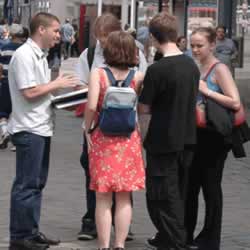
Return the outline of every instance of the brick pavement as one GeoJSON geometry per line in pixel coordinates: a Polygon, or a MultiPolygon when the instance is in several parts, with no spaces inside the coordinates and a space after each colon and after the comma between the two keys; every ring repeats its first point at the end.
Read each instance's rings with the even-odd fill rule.
{"type": "MultiPolygon", "coordinates": [[[[75,118],[71,112],[61,111],[57,111],[56,132],[52,142],[51,163],[51,168],[47,187],[44,193],[44,198],[41,222],[41,230],[47,234],[59,237],[64,242],[59,246],[50,249],[75,250],[89,250],[96,249],[96,241],[82,242],[75,240],[80,227],[81,216],[85,210],[84,183],[84,175],[79,162],[79,158],[81,150],[81,128],[80,130],[81,119],[75,118]]],[[[222,250],[250,250],[250,197],[249,193],[250,189],[250,158],[235,160],[230,154],[225,169],[223,182],[224,196],[224,211],[222,241],[222,250]]],[[[14,175],[15,154],[8,150],[0,151],[0,165],[1,169],[0,180],[1,185],[0,194],[0,250],[7,250],[8,242],[8,233],[9,195],[12,179],[14,175]]],[[[145,196],[144,192],[139,192],[134,194],[134,209],[133,224],[132,228],[136,235],[135,241],[127,243],[127,248],[133,250],[140,250],[145,249],[145,239],[153,234],[155,231],[147,215],[145,204],[145,196]]],[[[204,205],[201,198],[201,204],[202,208],[199,217],[200,222],[203,218],[204,212],[204,205]]],[[[246,150],[250,155],[250,144],[246,144],[246,150]]],[[[70,61],[65,63],[67,69],[71,65],[70,61]]]]}

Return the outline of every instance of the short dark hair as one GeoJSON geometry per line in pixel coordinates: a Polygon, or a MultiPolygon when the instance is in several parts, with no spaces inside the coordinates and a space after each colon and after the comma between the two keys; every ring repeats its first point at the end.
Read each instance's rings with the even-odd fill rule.
{"type": "Polygon", "coordinates": [[[152,18],[152,19],[149,24],[149,30],[150,32],[157,41],[161,44],[169,42],[176,42],[178,29],[177,28],[177,22],[176,17],[175,17],[171,15],[167,12],[162,12],[157,14],[152,18]]]}
{"type": "Polygon", "coordinates": [[[56,22],[60,23],[60,20],[55,15],[48,13],[44,12],[40,12],[33,16],[30,23],[30,34],[33,35],[34,35],[40,26],[49,27],[53,21],[58,21],[56,22]]]}
{"type": "Polygon", "coordinates": [[[176,41],[177,44],[181,42],[182,39],[186,39],[186,37],[184,36],[179,36],[176,41]]]}
{"type": "Polygon", "coordinates": [[[108,34],[114,31],[122,30],[121,29],[121,24],[118,18],[112,14],[110,13],[105,13],[100,16],[96,18],[94,25],[94,33],[97,38],[99,36],[97,35],[103,34],[108,36],[108,34]]]}
{"type": "Polygon", "coordinates": [[[105,60],[106,64],[112,67],[116,67],[121,69],[125,69],[129,67],[133,67],[137,65],[138,64],[137,57],[138,48],[136,46],[134,38],[131,35],[124,31],[115,31],[110,33],[107,39],[107,46],[105,46],[103,53],[105,60]]]}
{"type": "Polygon", "coordinates": [[[222,30],[226,33],[227,30],[225,26],[223,25],[219,25],[216,27],[216,31],[219,29],[224,29],[222,30]]]}
{"type": "Polygon", "coordinates": [[[210,43],[212,43],[216,42],[216,32],[214,28],[210,27],[200,27],[196,29],[192,32],[192,36],[193,35],[197,33],[204,33],[205,35],[205,36],[210,43]]]}

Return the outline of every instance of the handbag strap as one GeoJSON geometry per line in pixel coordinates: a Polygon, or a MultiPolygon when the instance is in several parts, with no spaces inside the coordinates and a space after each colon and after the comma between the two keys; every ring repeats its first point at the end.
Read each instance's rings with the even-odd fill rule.
{"type": "Polygon", "coordinates": [[[217,65],[221,63],[222,62],[217,62],[213,64],[212,64],[208,70],[204,78],[202,79],[205,81],[206,81],[208,77],[213,70],[216,66],[217,65]]]}

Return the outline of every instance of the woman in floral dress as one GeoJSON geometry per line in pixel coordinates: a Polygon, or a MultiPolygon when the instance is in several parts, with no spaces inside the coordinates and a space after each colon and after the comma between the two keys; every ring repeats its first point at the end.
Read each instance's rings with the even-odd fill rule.
{"type": "MultiPolygon", "coordinates": [[[[99,245],[99,249],[109,249],[110,245],[110,236],[112,221],[111,209],[112,203],[112,193],[115,192],[116,206],[114,222],[115,224],[115,235],[114,250],[120,250],[124,249],[124,245],[128,232],[132,215],[132,206],[130,196],[132,191],[144,189],[145,176],[142,155],[141,140],[138,128],[136,128],[129,138],[121,136],[110,136],[104,135],[98,127],[91,133],[91,129],[97,121],[107,87],[111,85],[104,68],[96,68],[91,72],[88,96],[88,101],[85,113],[86,138],[88,143],[90,167],[90,177],[91,175],[90,189],[96,190],[96,222],[99,245]]],[[[113,74],[115,79],[121,81],[125,79],[129,72],[129,68],[137,65],[137,55],[138,51],[132,36],[125,32],[121,31],[113,32],[108,36],[104,50],[104,55],[106,63],[113,74]]],[[[137,71],[130,85],[138,93],[140,89],[143,78],[143,74],[137,71]]]]}

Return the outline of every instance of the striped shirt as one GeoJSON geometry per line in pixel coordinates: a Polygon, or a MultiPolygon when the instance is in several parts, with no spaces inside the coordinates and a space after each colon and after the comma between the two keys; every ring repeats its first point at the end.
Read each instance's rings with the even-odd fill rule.
{"type": "Polygon", "coordinates": [[[18,48],[23,44],[18,43],[14,43],[10,42],[11,43],[6,44],[1,48],[0,53],[0,64],[2,64],[3,68],[3,76],[2,81],[7,81],[8,79],[8,70],[10,61],[13,54],[16,50],[18,48]]]}

